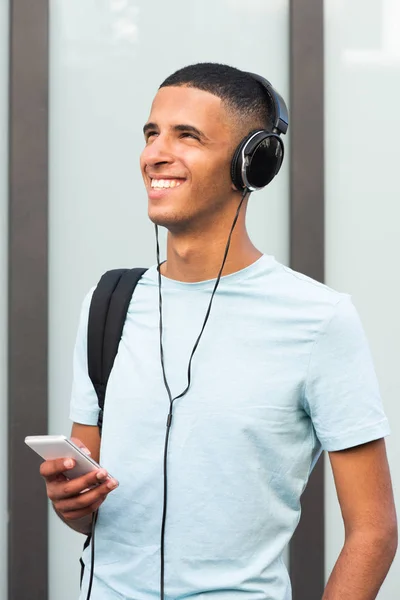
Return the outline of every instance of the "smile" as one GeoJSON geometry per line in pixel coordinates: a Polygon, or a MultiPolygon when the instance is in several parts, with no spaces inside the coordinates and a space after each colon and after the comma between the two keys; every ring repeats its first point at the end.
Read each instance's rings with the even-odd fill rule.
{"type": "Polygon", "coordinates": [[[151,182],[151,188],[159,188],[157,189],[164,188],[174,188],[180,186],[183,181],[184,180],[174,179],[152,179],[151,182]]]}

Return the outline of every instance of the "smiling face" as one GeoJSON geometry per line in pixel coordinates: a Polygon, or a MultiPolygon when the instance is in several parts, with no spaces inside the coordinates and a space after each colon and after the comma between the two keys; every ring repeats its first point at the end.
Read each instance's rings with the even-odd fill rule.
{"type": "Polygon", "coordinates": [[[239,196],[232,184],[230,174],[230,165],[234,150],[241,136],[235,128],[232,114],[224,107],[221,99],[210,93],[194,88],[183,86],[161,87],[154,100],[149,118],[144,128],[146,145],[141,155],[140,164],[149,200],[148,209],[149,217],[154,223],[164,226],[173,232],[186,231],[198,231],[205,228],[225,211],[231,212],[233,200],[239,196]]]}

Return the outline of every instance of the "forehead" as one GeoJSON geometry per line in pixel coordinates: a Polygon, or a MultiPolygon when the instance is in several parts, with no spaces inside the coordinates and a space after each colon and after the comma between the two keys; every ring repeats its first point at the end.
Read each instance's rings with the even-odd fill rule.
{"type": "Polygon", "coordinates": [[[169,86],[159,89],[153,101],[149,118],[148,120],[156,124],[161,127],[166,127],[181,124],[193,125],[202,131],[207,135],[226,133],[230,132],[232,128],[232,122],[220,98],[208,92],[194,88],[182,86],[169,86]]]}

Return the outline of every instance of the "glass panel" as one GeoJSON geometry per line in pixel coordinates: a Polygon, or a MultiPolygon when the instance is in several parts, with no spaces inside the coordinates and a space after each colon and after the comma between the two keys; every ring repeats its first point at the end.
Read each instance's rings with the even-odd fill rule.
{"type": "MultiPolygon", "coordinates": [[[[223,62],[262,74],[271,80],[284,97],[288,98],[288,22],[289,0],[232,0],[168,3],[139,0],[55,0],[51,4],[50,184],[50,431],[54,433],[69,432],[68,411],[71,376],[71,357],[80,305],[84,295],[106,268],[134,265],[149,265],[155,262],[153,228],[147,217],[147,202],[138,167],[138,158],[143,144],[142,127],[148,115],[150,104],[158,86],[165,77],[183,65],[201,61],[223,62]]],[[[249,232],[259,247],[286,263],[288,258],[288,160],[281,174],[266,190],[253,196],[249,213],[249,232]]],[[[51,515],[50,532],[50,597],[54,600],[69,600],[76,596],[78,575],[77,558],[81,537],[69,531],[51,515]]]]}
{"type": "MultiPolygon", "coordinates": [[[[400,429],[398,361],[400,286],[398,259],[400,255],[400,188],[398,176],[398,140],[400,136],[400,113],[395,107],[400,105],[400,3],[396,0],[354,0],[350,3],[343,0],[325,0],[326,102],[326,273],[328,285],[352,294],[363,321],[373,354],[386,410],[391,424],[392,434],[387,442],[395,489],[400,490],[400,429]]],[[[328,466],[326,503],[327,511],[326,571],[328,576],[343,543],[343,528],[333,483],[328,466]]],[[[380,600],[390,600],[396,597],[400,588],[400,558],[399,554],[379,595],[380,600]]]]}
{"type": "MultiPolygon", "coordinates": [[[[8,135],[8,34],[9,27],[8,20],[8,1],[0,2],[0,472],[7,473],[8,466],[7,461],[7,347],[8,340],[7,323],[7,301],[8,271],[7,254],[8,194],[8,149],[7,145],[8,135]]],[[[3,485],[0,494],[0,598],[7,598],[7,524],[8,520],[7,513],[7,485],[3,485]]]]}

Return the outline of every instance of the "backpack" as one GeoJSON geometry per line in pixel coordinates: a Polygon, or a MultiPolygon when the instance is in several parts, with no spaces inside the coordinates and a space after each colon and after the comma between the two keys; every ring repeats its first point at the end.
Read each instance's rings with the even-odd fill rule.
{"type": "Polygon", "coordinates": [[[108,381],[118,349],[128,309],[132,295],[139,280],[147,269],[141,268],[119,269],[107,271],[101,278],[93,294],[89,312],[87,349],[88,355],[88,373],[97,394],[99,409],[98,426],[101,435],[102,428],[105,396],[108,381]]]}
{"type": "MultiPolygon", "coordinates": [[[[105,395],[108,381],[118,349],[129,305],[134,291],[139,280],[147,269],[140,268],[132,269],[117,269],[108,271],[101,277],[93,294],[89,311],[87,345],[88,367],[88,373],[97,394],[99,409],[98,424],[100,435],[102,430],[105,395]]],[[[94,553],[92,548],[91,569],[89,586],[91,590],[94,564],[94,553]]],[[[81,557],[80,561],[81,565],[80,583],[82,584],[85,566],[81,557]]],[[[89,534],[82,549],[87,549],[93,535],[89,534]]],[[[95,523],[97,515],[93,518],[95,523]]]]}

